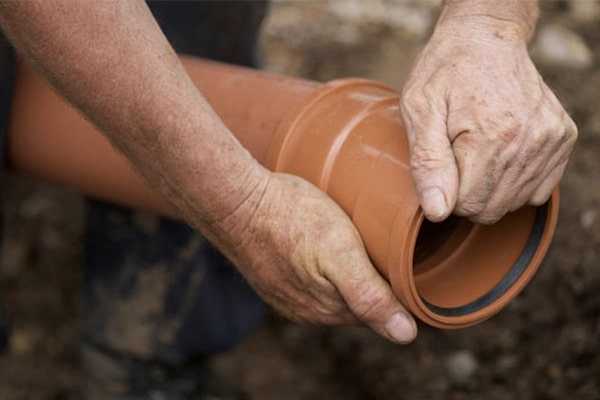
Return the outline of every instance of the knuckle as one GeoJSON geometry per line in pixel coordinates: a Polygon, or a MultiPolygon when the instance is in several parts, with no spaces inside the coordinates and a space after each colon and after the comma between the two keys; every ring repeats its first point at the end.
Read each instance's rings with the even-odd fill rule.
{"type": "Polygon", "coordinates": [[[285,318],[293,322],[298,323],[304,323],[309,322],[311,318],[305,315],[295,311],[285,308],[274,306],[275,311],[280,315],[285,318]]]}
{"type": "Polygon", "coordinates": [[[345,304],[341,303],[337,303],[332,306],[324,305],[320,305],[315,308],[315,320],[321,324],[332,325],[336,325],[347,324],[353,321],[353,318],[345,304]]]}
{"type": "Polygon", "coordinates": [[[503,142],[504,143],[511,143],[518,139],[520,135],[521,131],[520,127],[516,126],[512,127],[511,127],[500,130],[500,131],[497,136],[499,140],[503,142]]]}
{"type": "Polygon", "coordinates": [[[553,132],[553,139],[557,144],[557,148],[560,148],[559,149],[564,146],[567,145],[570,139],[570,135],[567,129],[563,127],[559,127],[561,128],[556,128],[553,132]]]}
{"type": "Polygon", "coordinates": [[[534,206],[541,206],[547,202],[550,197],[552,193],[552,189],[549,189],[542,192],[539,192],[534,194],[529,201],[529,205],[530,204],[534,206]]]}
{"type": "Polygon", "coordinates": [[[509,208],[507,212],[511,212],[511,213],[516,211],[519,209],[524,206],[527,200],[525,199],[521,200],[523,201],[518,201],[513,203],[509,208]]]}
{"type": "Polygon", "coordinates": [[[403,89],[401,93],[401,102],[407,104],[407,103],[411,103],[413,100],[418,98],[417,92],[419,92],[418,85],[414,83],[413,83],[406,85],[403,89]]]}
{"type": "Polygon", "coordinates": [[[572,129],[573,130],[572,122],[566,113],[562,111],[562,116],[556,115],[553,123],[549,123],[547,130],[547,134],[551,137],[553,141],[558,142],[559,145],[563,145],[569,141],[572,134],[573,134],[572,129]]]}
{"type": "Polygon", "coordinates": [[[404,89],[401,95],[401,105],[402,109],[410,114],[414,114],[421,115],[425,113],[428,107],[423,95],[422,94],[422,90],[415,86],[414,86],[404,89]]]}
{"type": "Polygon", "coordinates": [[[428,80],[422,87],[422,97],[427,104],[432,104],[436,103],[439,98],[441,94],[439,85],[433,80],[428,80]]]}
{"type": "Polygon", "coordinates": [[[468,203],[464,204],[458,204],[455,210],[455,214],[459,216],[464,217],[475,218],[482,211],[483,207],[477,203],[468,203]]]}
{"type": "Polygon", "coordinates": [[[570,154],[577,140],[578,135],[577,128],[574,124],[566,124],[562,123],[560,127],[558,127],[553,130],[553,140],[555,143],[555,147],[556,151],[563,152],[567,154],[570,154]]]}
{"type": "Polygon", "coordinates": [[[338,325],[343,324],[347,322],[347,318],[345,318],[343,313],[334,310],[328,309],[322,309],[324,310],[319,310],[313,320],[319,324],[330,325],[338,325]]]}
{"type": "Polygon", "coordinates": [[[301,307],[297,306],[282,310],[278,310],[283,316],[292,321],[297,323],[318,324],[326,324],[331,325],[340,324],[345,320],[344,315],[344,308],[340,306],[329,306],[316,301],[306,304],[301,307]]]}
{"type": "Polygon", "coordinates": [[[505,211],[493,210],[495,211],[490,211],[481,213],[470,218],[473,221],[485,225],[489,225],[493,224],[497,222],[505,215],[505,211]]]}
{"type": "Polygon", "coordinates": [[[493,141],[504,143],[509,143],[513,142],[523,135],[525,131],[524,127],[528,124],[524,116],[509,108],[496,111],[491,111],[478,109],[477,123],[479,130],[493,141]]]}
{"type": "Polygon", "coordinates": [[[501,141],[506,143],[510,143],[518,139],[522,135],[524,131],[525,121],[522,121],[522,118],[513,116],[513,113],[509,111],[505,111],[504,113],[491,119],[499,121],[491,125],[496,128],[496,138],[501,141]],[[507,117],[509,114],[510,118],[507,117]]]}
{"type": "Polygon", "coordinates": [[[557,139],[557,146],[556,151],[566,153],[564,154],[570,155],[571,151],[575,145],[576,139],[570,131],[564,128],[560,135],[557,139]]]}
{"type": "Polygon", "coordinates": [[[529,202],[530,205],[537,207],[541,206],[546,203],[546,199],[548,199],[544,196],[539,196],[537,195],[531,198],[529,202]]]}
{"type": "Polygon", "coordinates": [[[574,121],[569,118],[569,125],[567,129],[567,134],[569,138],[569,144],[574,145],[577,140],[579,136],[579,131],[577,126],[574,121]]]}
{"type": "Polygon", "coordinates": [[[316,314],[325,317],[335,317],[341,315],[345,309],[344,305],[338,301],[328,301],[326,302],[321,300],[314,304],[313,309],[316,314]]]}
{"type": "Polygon", "coordinates": [[[427,148],[420,144],[416,143],[413,147],[410,162],[411,169],[415,171],[430,171],[439,169],[446,166],[447,162],[437,151],[431,148],[427,148]]]}
{"type": "Polygon", "coordinates": [[[532,151],[538,151],[540,147],[546,144],[549,140],[549,139],[553,137],[553,130],[543,129],[535,129],[531,131],[530,136],[531,141],[529,148],[532,151]]]}
{"type": "Polygon", "coordinates": [[[482,200],[476,199],[469,197],[458,199],[455,211],[457,215],[462,216],[469,217],[473,217],[478,215],[485,209],[485,204],[482,200]]]}
{"type": "Polygon", "coordinates": [[[569,141],[571,134],[569,126],[565,124],[561,121],[554,126],[549,128],[549,135],[557,142],[561,145],[569,141]]]}
{"type": "Polygon", "coordinates": [[[386,294],[381,291],[375,291],[371,289],[363,289],[358,291],[356,298],[353,305],[353,311],[357,318],[364,321],[377,319],[377,316],[386,308],[389,303],[387,294],[386,294]]]}

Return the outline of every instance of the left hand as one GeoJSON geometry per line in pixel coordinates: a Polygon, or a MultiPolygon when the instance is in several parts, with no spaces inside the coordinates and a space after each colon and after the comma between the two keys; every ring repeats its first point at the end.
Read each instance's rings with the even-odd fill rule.
{"type": "Polygon", "coordinates": [[[479,223],[494,223],[507,213],[515,210],[526,204],[540,205],[546,202],[562,176],[577,137],[577,128],[556,97],[544,82],[528,55],[526,39],[485,17],[481,20],[453,20],[439,23],[430,41],[421,54],[403,91],[401,108],[407,130],[410,146],[412,173],[425,215],[434,222],[441,221],[453,212],[479,223]]]}

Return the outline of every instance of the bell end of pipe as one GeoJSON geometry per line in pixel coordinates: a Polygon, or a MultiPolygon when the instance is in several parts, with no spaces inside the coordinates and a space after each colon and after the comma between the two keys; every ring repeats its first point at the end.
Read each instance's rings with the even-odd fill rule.
{"type": "Polygon", "coordinates": [[[537,207],[528,206],[506,216],[496,224],[488,226],[473,224],[463,218],[453,217],[441,224],[431,224],[425,220],[420,209],[416,214],[408,235],[405,254],[399,268],[391,268],[388,273],[393,289],[412,313],[419,319],[429,325],[444,329],[460,329],[483,322],[499,312],[525,288],[537,272],[550,246],[557,224],[560,192],[556,189],[547,204],[537,207]]]}

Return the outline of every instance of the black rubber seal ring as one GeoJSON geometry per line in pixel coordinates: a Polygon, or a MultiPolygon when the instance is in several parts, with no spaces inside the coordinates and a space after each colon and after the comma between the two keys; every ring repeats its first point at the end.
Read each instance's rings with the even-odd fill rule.
{"type": "Polygon", "coordinates": [[[519,278],[527,268],[535,254],[541,241],[546,223],[550,204],[546,204],[537,208],[534,224],[528,240],[523,251],[515,263],[498,284],[487,293],[472,302],[462,306],[454,307],[440,307],[424,301],[427,307],[435,313],[443,316],[454,317],[462,316],[476,312],[492,303],[506,293],[510,288],[519,278]]]}

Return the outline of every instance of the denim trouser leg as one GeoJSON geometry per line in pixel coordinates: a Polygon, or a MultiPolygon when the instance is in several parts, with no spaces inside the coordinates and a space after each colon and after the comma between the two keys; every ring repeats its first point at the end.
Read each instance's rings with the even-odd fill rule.
{"type": "Polygon", "coordinates": [[[177,364],[197,356],[223,351],[234,345],[261,321],[264,311],[263,305],[234,267],[199,234],[184,224],[90,200],[88,209],[85,245],[85,268],[82,296],[85,340],[110,353],[118,353],[140,359],[161,361],[170,364],[177,364]]]}

